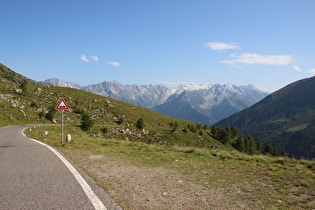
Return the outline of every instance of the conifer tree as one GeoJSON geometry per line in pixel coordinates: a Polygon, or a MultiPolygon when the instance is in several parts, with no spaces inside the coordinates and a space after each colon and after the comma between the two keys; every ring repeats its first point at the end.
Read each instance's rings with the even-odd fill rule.
{"type": "Polygon", "coordinates": [[[274,155],[275,152],[273,147],[269,144],[267,144],[264,150],[264,152],[265,154],[274,155]]]}
{"type": "Polygon", "coordinates": [[[212,135],[216,136],[214,135],[216,135],[216,130],[217,130],[215,126],[211,126],[210,130],[212,135]]]}
{"type": "Polygon", "coordinates": [[[229,134],[228,129],[221,129],[219,136],[219,140],[224,144],[229,144],[231,141],[230,132],[229,134]]]}
{"type": "Polygon", "coordinates": [[[262,151],[262,143],[260,142],[258,142],[256,148],[256,149],[260,154],[262,151]]]}
{"type": "Polygon", "coordinates": [[[244,138],[243,137],[239,137],[239,139],[238,137],[233,145],[235,148],[241,152],[245,152],[244,138]]]}
{"type": "Polygon", "coordinates": [[[80,126],[83,131],[87,131],[91,129],[93,127],[94,123],[94,122],[90,116],[89,114],[84,111],[81,114],[81,126],[80,126]]]}
{"type": "Polygon", "coordinates": [[[232,139],[236,138],[238,135],[238,131],[236,127],[233,126],[229,127],[229,128],[231,136],[232,139]]]}
{"type": "Polygon", "coordinates": [[[138,119],[136,123],[137,124],[135,124],[138,129],[143,129],[144,127],[144,120],[142,117],[138,119]]]}
{"type": "Polygon", "coordinates": [[[247,136],[245,139],[244,143],[246,152],[249,154],[255,154],[256,150],[256,144],[252,136],[247,136]]]}

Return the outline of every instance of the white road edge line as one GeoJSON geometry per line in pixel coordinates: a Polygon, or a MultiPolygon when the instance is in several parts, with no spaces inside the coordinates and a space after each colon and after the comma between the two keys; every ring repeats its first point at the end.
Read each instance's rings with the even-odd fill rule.
{"type": "MultiPolygon", "coordinates": [[[[29,139],[42,145],[46,147],[52,151],[68,168],[72,173],[79,183],[96,210],[107,210],[103,203],[100,200],[88,184],[80,174],[59,152],[58,153],[55,149],[48,145],[37,140],[29,138],[29,139]]],[[[22,134],[26,137],[27,137],[24,133],[22,130],[22,134]]]]}

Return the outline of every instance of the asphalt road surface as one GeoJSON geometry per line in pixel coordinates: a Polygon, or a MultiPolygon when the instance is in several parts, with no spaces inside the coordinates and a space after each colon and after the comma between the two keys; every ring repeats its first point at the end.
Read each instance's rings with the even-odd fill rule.
{"type": "Polygon", "coordinates": [[[93,182],[93,180],[72,164],[66,158],[53,148],[42,144],[24,136],[21,132],[28,126],[12,126],[0,128],[0,210],[13,209],[111,209],[121,209],[109,197],[106,193],[93,182]]]}

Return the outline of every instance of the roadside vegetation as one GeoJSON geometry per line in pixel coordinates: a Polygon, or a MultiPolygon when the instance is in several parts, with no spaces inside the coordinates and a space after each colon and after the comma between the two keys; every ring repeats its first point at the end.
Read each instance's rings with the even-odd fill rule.
{"type": "MultiPolygon", "coordinates": [[[[194,198],[202,202],[196,205],[196,210],[209,207],[206,201],[207,195],[199,193],[216,190],[230,201],[226,204],[214,203],[217,208],[228,207],[238,208],[277,209],[311,209],[315,207],[315,161],[300,160],[284,157],[274,157],[266,155],[250,155],[233,150],[223,150],[189,147],[154,145],[141,142],[135,142],[118,139],[95,138],[89,136],[76,126],[67,125],[66,132],[71,133],[73,141],[64,145],[60,145],[60,126],[37,126],[34,130],[26,129],[27,136],[38,139],[59,149],[80,166],[100,184],[110,195],[115,197],[116,202],[127,209],[134,207],[133,201],[115,193],[121,191],[122,186],[117,186],[117,180],[106,177],[107,170],[112,170],[112,166],[102,169],[103,165],[107,165],[109,160],[115,159],[116,163],[127,170],[132,166],[148,168],[147,173],[154,169],[167,170],[169,174],[179,173],[184,182],[197,187],[190,190],[189,196],[199,195],[194,198]],[[49,131],[48,135],[44,136],[45,131],[49,131]],[[95,159],[90,157],[102,157],[95,159]]],[[[128,187],[138,188],[137,183],[133,183],[134,176],[150,176],[146,174],[138,174],[134,172],[130,178],[128,187]]],[[[173,205],[165,200],[164,204],[160,204],[158,209],[165,209],[173,205]]],[[[153,204],[145,200],[141,203],[148,208],[153,204]]],[[[186,194],[178,194],[180,200],[186,194]]],[[[166,187],[161,180],[161,189],[166,187]]],[[[170,188],[175,187],[171,184],[170,188]]]]}
{"type": "Polygon", "coordinates": [[[285,153],[281,153],[269,145],[263,148],[261,144],[256,144],[252,137],[240,137],[235,127],[219,128],[195,123],[162,115],[142,107],[118,101],[73,88],[66,88],[43,85],[39,85],[0,64],[0,126],[33,124],[37,126],[24,131],[29,137],[43,141],[59,149],[92,177],[108,192],[123,209],[203,209],[207,208],[240,209],[248,208],[269,209],[315,209],[315,162],[285,157],[285,153]],[[66,101],[70,109],[64,112],[65,134],[72,134],[72,142],[61,145],[61,114],[55,108],[61,98],[66,101]]]}

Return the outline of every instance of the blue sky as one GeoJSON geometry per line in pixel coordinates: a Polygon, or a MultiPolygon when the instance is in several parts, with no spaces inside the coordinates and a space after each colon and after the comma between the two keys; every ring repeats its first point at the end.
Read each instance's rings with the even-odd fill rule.
{"type": "Polygon", "coordinates": [[[88,0],[0,0],[0,62],[26,77],[39,81],[54,77],[84,85],[115,80],[123,84],[163,84],[169,86],[175,86],[186,83],[211,84],[229,84],[243,85],[252,84],[261,89],[272,92],[294,81],[304,78],[315,76],[315,0],[266,0],[262,1],[244,0],[88,0]]]}

